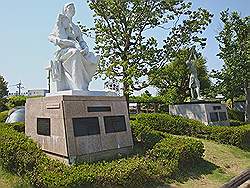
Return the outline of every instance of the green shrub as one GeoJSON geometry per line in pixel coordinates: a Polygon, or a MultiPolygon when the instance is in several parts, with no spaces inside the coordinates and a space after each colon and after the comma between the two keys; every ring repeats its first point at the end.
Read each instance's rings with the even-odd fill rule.
{"type": "Polygon", "coordinates": [[[227,110],[228,114],[228,118],[231,120],[236,120],[242,122],[246,121],[245,120],[245,116],[244,112],[239,111],[234,109],[230,109],[228,108],[227,110]]]}
{"type": "Polygon", "coordinates": [[[245,123],[237,120],[229,120],[230,127],[231,126],[239,126],[245,123]]]}
{"type": "Polygon", "coordinates": [[[25,123],[23,122],[18,122],[14,123],[8,124],[13,127],[13,129],[17,131],[17,132],[21,132],[24,133],[25,131],[25,123]]]}
{"type": "Polygon", "coordinates": [[[96,184],[106,187],[112,187],[112,185],[120,185],[124,187],[142,187],[146,184],[158,184],[163,182],[165,178],[171,176],[176,170],[176,166],[175,161],[170,162],[168,163],[164,163],[165,165],[159,161],[153,161],[153,160],[135,156],[131,158],[127,159],[122,159],[115,161],[110,162],[112,163],[102,163],[98,164],[96,170],[98,170],[96,184]],[[168,165],[171,163],[173,166],[168,165]]]}
{"type": "Polygon", "coordinates": [[[162,133],[163,132],[153,130],[150,126],[141,126],[140,123],[136,122],[135,122],[131,124],[131,127],[133,135],[137,138],[137,140],[141,141],[145,149],[149,149],[151,148],[158,142],[165,137],[164,136],[162,133]]]}
{"type": "Polygon", "coordinates": [[[8,111],[2,111],[4,112],[0,112],[0,123],[6,122],[4,121],[7,119],[8,115],[8,111]]]}
{"type": "Polygon", "coordinates": [[[147,132],[149,132],[153,130],[151,127],[146,125],[142,126],[141,125],[138,121],[129,121],[134,123],[130,123],[132,124],[130,125],[132,130],[133,135],[139,140],[141,140],[141,134],[147,132]]]}
{"type": "Polygon", "coordinates": [[[0,112],[7,110],[8,110],[8,108],[6,104],[7,103],[7,99],[5,98],[0,98],[0,112]]]}
{"type": "Polygon", "coordinates": [[[228,126],[219,126],[205,127],[204,129],[206,133],[206,135],[201,135],[201,137],[212,140],[214,140],[220,143],[233,145],[244,149],[245,148],[250,148],[250,125],[247,125],[243,126],[232,127],[228,126]]]}
{"type": "Polygon", "coordinates": [[[153,131],[146,131],[141,133],[141,140],[143,144],[146,149],[151,149],[153,146],[164,138],[164,134],[163,136],[162,132],[158,131],[151,130],[153,131]]]}
{"type": "Polygon", "coordinates": [[[22,133],[19,133],[12,128],[12,127],[7,124],[1,124],[0,129],[0,161],[1,165],[10,171],[12,171],[18,174],[19,175],[23,175],[30,172],[31,171],[37,166],[40,158],[44,155],[42,152],[32,140],[27,137],[22,133]]]}
{"type": "Polygon", "coordinates": [[[235,127],[227,126],[208,126],[198,121],[178,116],[173,116],[166,114],[141,114],[137,116],[136,121],[131,121],[131,128],[136,127],[136,130],[143,130],[143,127],[148,127],[145,129],[151,129],[177,135],[183,135],[196,137],[201,138],[214,140],[220,143],[233,145],[244,149],[250,147],[250,126],[239,126],[235,127]]]}
{"type": "Polygon", "coordinates": [[[7,105],[9,109],[19,106],[24,106],[27,98],[26,96],[10,96],[12,97],[8,97],[7,101],[8,99],[7,105]]]}
{"type": "Polygon", "coordinates": [[[149,153],[150,153],[150,157],[154,159],[160,159],[158,158],[172,160],[177,160],[179,167],[179,169],[184,166],[191,165],[200,160],[201,160],[202,157],[205,150],[204,151],[204,146],[202,142],[200,141],[189,138],[176,137],[176,136],[169,135],[161,141],[162,142],[157,143],[149,153]]]}
{"type": "Polygon", "coordinates": [[[112,187],[116,186],[131,187],[142,187],[146,184],[155,184],[163,183],[166,178],[172,176],[178,169],[178,165],[177,160],[172,160],[164,159],[154,160],[149,157],[137,156],[115,160],[111,162],[85,163],[73,166],[68,166],[60,162],[48,158],[37,146],[38,145],[22,133],[17,132],[14,128],[19,127],[19,124],[0,124],[0,164],[5,168],[22,176],[30,182],[34,187],[84,187],[89,185],[94,186],[112,187]]]}
{"type": "Polygon", "coordinates": [[[30,184],[36,187],[85,187],[89,186],[106,187],[122,186],[123,187],[142,187],[147,184],[157,185],[163,183],[166,179],[171,177],[179,171],[181,166],[191,164],[202,157],[204,151],[202,142],[191,139],[186,139],[170,135],[157,131],[152,130],[148,128],[141,130],[148,130],[140,134],[142,140],[147,148],[154,147],[144,156],[136,156],[114,160],[110,162],[103,161],[95,163],[84,163],[72,166],[68,166],[60,162],[48,158],[37,146],[38,145],[22,133],[18,132],[23,130],[24,124],[17,123],[13,124],[0,124],[0,163],[5,168],[22,176],[30,182],[30,184]]]}

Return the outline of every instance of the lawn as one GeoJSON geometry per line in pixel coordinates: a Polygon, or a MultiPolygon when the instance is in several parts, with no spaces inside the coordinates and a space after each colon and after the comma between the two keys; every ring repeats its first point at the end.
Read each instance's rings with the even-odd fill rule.
{"type": "Polygon", "coordinates": [[[244,170],[250,168],[250,151],[245,151],[233,146],[226,145],[217,143],[213,141],[201,140],[205,147],[205,152],[204,161],[200,164],[191,169],[192,170],[184,171],[180,176],[180,180],[178,180],[171,186],[175,187],[196,188],[203,187],[207,187],[211,188],[215,187],[219,187],[229,180],[233,177],[238,175],[244,170]]]}
{"type": "MultiPolygon", "coordinates": [[[[212,188],[215,187],[220,187],[224,183],[228,181],[233,177],[237,175],[242,171],[250,167],[250,151],[245,151],[233,146],[219,144],[213,141],[201,140],[204,144],[205,148],[205,153],[204,160],[200,163],[194,167],[190,169],[183,170],[181,174],[175,179],[178,179],[169,186],[172,187],[195,188],[206,187],[212,188]]],[[[20,177],[14,175],[6,171],[0,167],[0,187],[28,187],[23,181],[20,177]]]]}
{"type": "Polygon", "coordinates": [[[12,188],[14,187],[16,188],[23,187],[21,188],[28,187],[21,178],[9,172],[8,172],[0,166],[0,187],[3,188],[12,188]]]}

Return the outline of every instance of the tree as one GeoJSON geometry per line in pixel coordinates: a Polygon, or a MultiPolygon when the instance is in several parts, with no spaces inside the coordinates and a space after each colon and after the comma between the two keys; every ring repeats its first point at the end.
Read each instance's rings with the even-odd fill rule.
{"type": "Polygon", "coordinates": [[[191,11],[191,3],[180,0],[146,0],[111,0],[93,0],[89,2],[90,7],[95,13],[95,28],[97,49],[102,54],[99,66],[99,73],[104,75],[109,78],[119,80],[123,85],[123,90],[127,101],[129,101],[129,95],[132,91],[144,88],[151,84],[147,78],[149,75],[153,74],[174,56],[176,49],[182,48],[191,45],[199,44],[204,46],[205,39],[199,36],[206,27],[211,21],[211,14],[207,11],[203,9],[199,9],[196,11],[191,11]],[[148,38],[145,32],[155,31],[154,28],[162,28],[166,30],[166,38],[163,47],[159,47],[157,39],[153,36],[148,38]]]}
{"type": "Polygon", "coordinates": [[[8,86],[7,88],[8,82],[5,81],[4,77],[0,75],[0,98],[4,98],[3,97],[8,95],[8,86]]]}
{"type": "MultiPolygon", "coordinates": [[[[186,50],[180,50],[179,52],[171,63],[167,64],[159,71],[157,75],[152,78],[152,82],[154,86],[156,86],[159,90],[159,94],[165,97],[166,101],[171,104],[174,103],[178,103],[183,102],[190,96],[189,81],[189,70],[186,64],[187,59],[188,60],[190,53],[190,51],[186,50]]],[[[201,89],[201,93],[203,96],[206,95],[206,91],[210,88],[211,83],[209,79],[208,72],[206,66],[205,67],[206,60],[199,55],[200,54],[196,54],[200,56],[194,63],[196,64],[197,71],[198,73],[198,77],[200,81],[201,89]]]]}
{"type": "Polygon", "coordinates": [[[220,59],[221,59],[225,62],[221,71],[215,71],[214,77],[218,79],[217,83],[223,94],[227,97],[233,100],[234,98],[243,94],[244,93],[246,97],[246,121],[249,121],[250,115],[250,106],[249,108],[250,100],[250,59],[249,55],[250,49],[250,16],[242,18],[240,17],[239,13],[235,12],[229,13],[229,9],[225,11],[221,12],[221,21],[223,22],[224,26],[222,30],[216,38],[218,40],[219,44],[220,51],[218,55],[220,59]]]}

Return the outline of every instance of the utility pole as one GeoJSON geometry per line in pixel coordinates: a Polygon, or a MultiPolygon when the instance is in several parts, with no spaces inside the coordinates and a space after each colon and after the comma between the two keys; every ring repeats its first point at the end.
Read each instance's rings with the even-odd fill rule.
{"type": "Polygon", "coordinates": [[[18,94],[20,97],[21,93],[21,89],[25,88],[23,86],[22,88],[22,83],[20,79],[20,82],[14,85],[10,85],[12,86],[16,86],[18,90],[17,92],[17,96],[18,94]]]}
{"type": "Polygon", "coordinates": [[[48,89],[50,94],[50,90],[51,88],[50,87],[51,83],[50,85],[51,79],[51,73],[50,75],[51,71],[52,70],[48,70],[48,78],[47,76],[48,82],[48,89]]]}
{"type": "Polygon", "coordinates": [[[21,87],[22,89],[21,84],[22,86],[21,79],[20,82],[17,84],[18,92],[19,97],[21,94],[21,87]]]}
{"type": "Polygon", "coordinates": [[[47,70],[48,76],[47,75],[48,84],[48,89],[50,94],[51,86],[51,74],[53,61],[52,60],[50,64],[51,66],[46,67],[45,70],[47,70]]]}

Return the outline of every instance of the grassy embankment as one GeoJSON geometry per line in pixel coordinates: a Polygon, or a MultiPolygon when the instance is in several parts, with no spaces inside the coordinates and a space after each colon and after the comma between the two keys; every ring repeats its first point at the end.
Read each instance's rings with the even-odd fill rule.
{"type": "Polygon", "coordinates": [[[181,174],[179,179],[173,184],[172,183],[173,187],[197,188],[204,187],[215,188],[219,187],[229,180],[233,177],[239,175],[242,171],[250,168],[250,151],[245,151],[233,146],[226,145],[217,143],[213,141],[203,140],[202,141],[205,147],[205,157],[204,155],[205,162],[195,167],[190,171],[185,171],[181,174]]]}

